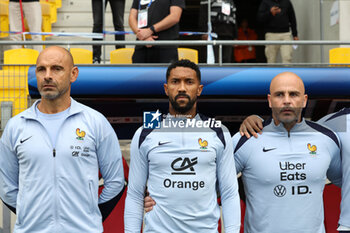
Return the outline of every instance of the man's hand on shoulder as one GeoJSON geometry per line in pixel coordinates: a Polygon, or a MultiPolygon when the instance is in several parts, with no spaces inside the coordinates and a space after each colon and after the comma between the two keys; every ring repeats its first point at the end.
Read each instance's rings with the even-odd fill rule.
{"type": "Polygon", "coordinates": [[[241,136],[245,136],[244,135],[249,139],[252,134],[255,138],[259,137],[257,133],[262,134],[263,124],[262,125],[262,120],[259,116],[255,115],[251,115],[246,118],[245,119],[240,126],[240,129],[239,129],[241,136]]]}

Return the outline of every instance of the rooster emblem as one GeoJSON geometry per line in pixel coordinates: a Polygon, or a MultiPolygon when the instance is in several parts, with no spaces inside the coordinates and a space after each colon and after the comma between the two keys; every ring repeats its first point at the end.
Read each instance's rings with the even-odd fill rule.
{"type": "Polygon", "coordinates": [[[80,130],[78,127],[76,130],[76,135],[79,137],[75,138],[79,140],[84,140],[85,135],[86,135],[85,131],[80,131],[80,130]]]}
{"type": "Polygon", "coordinates": [[[200,139],[199,137],[198,142],[200,146],[200,149],[207,149],[208,143],[205,139],[204,142],[201,137],[200,139]]]}
{"type": "Polygon", "coordinates": [[[310,152],[310,154],[316,154],[317,147],[315,146],[317,145],[312,145],[312,147],[310,143],[308,143],[307,146],[310,152]]]}

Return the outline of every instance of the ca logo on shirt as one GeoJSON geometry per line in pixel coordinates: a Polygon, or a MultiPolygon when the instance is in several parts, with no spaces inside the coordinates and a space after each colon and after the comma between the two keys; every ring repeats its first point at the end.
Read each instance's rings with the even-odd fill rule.
{"type": "Polygon", "coordinates": [[[175,172],[170,173],[173,175],[195,175],[194,165],[196,165],[198,161],[197,160],[198,157],[193,158],[191,159],[187,157],[183,158],[180,157],[176,159],[171,163],[171,167],[175,172]]]}

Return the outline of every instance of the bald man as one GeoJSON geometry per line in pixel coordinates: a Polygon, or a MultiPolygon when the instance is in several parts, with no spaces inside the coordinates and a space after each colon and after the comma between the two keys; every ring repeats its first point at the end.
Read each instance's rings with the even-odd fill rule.
{"type": "Polygon", "coordinates": [[[301,116],[302,109],[306,106],[307,98],[302,80],[294,73],[286,72],[278,75],[271,81],[268,97],[269,106],[272,110],[272,118],[264,122],[262,133],[258,138],[242,136],[238,133],[233,137],[235,162],[237,172],[241,172],[246,195],[247,206],[245,217],[244,229],[246,233],[324,233],[323,190],[327,177],[335,183],[341,185],[341,168],[339,142],[338,138],[333,131],[316,123],[304,120],[301,116]]]}
{"type": "Polygon", "coordinates": [[[124,179],[121,153],[117,137],[113,129],[104,116],[98,112],[77,102],[70,97],[71,84],[76,81],[79,71],[74,65],[72,55],[64,48],[55,46],[44,49],[39,55],[36,66],[37,84],[41,97],[33,106],[8,121],[0,142],[0,196],[3,201],[17,216],[14,232],[61,233],[67,232],[88,233],[99,233],[103,232],[102,222],[114,208],[124,191],[124,179]],[[99,179],[98,181],[99,170],[104,180],[104,188],[100,196],[98,196],[99,179]]]}

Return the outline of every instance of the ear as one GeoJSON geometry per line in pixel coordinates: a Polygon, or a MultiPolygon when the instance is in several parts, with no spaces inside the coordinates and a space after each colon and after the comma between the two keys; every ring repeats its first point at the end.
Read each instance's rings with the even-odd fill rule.
{"type": "Polygon", "coordinates": [[[303,108],[305,108],[307,103],[308,97],[308,96],[306,93],[304,96],[303,108]]]}
{"type": "Polygon", "coordinates": [[[202,92],[203,88],[203,85],[199,85],[197,91],[197,96],[200,96],[202,92]]]}
{"type": "Polygon", "coordinates": [[[164,83],[164,90],[167,96],[169,96],[168,93],[168,87],[167,83],[164,83]]]}
{"type": "Polygon", "coordinates": [[[70,79],[70,83],[71,83],[75,82],[78,76],[79,72],[78,68],[75,66],[74,66],[71,71],[70,79]]]}
{"type": "Polygon", "coordinates": [[[268,93],[267,98],[269,103],[269,107],[272,108],[271,103],[271,95],[269,94],[268,93]]]}

